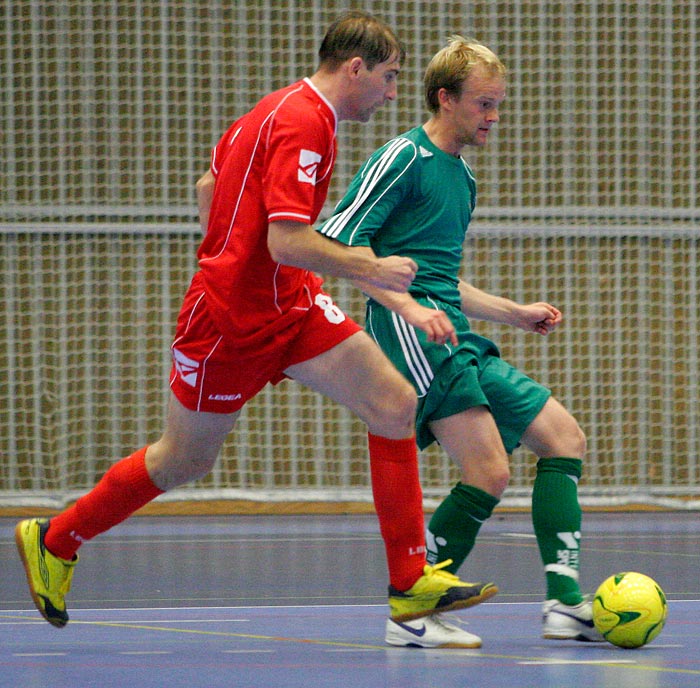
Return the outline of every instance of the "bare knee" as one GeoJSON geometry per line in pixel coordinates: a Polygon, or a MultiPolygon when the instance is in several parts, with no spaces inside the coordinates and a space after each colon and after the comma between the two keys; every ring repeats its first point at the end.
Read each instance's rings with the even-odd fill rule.
{"type": "Polygon", "coordinates": [[[371,433],[393,439],[401,439],[409,437],[415,432],[415,417],[417,405],[417,397],[414,389],[403,377],[397,376],[395,383],[373,399],[372,407],[364,419],[371,433]]]}
{"type": "Polygon", "coordinates": [[[561,457],[582,459],[585,455],[587,444],[586,436],[576,420],[572,416],[568,416],[568,422],[563,423],[556,436],[551,442],[551,446],[547,452],[539,458],[561,457]]]}
{"type": "Polygon", "coordinates": [[[497,468],[493,471],[489,477],[489,486],[485,491],[495,497],[500,498],[507,487],[510,479],[510,471],[507,459],[506,461],[498,464],[497,468]]]}
{"type": "Polygon", "coordinates": [[[581,459],[585,456],[587,448],[587,439],[585,434],[578,424],[574,421],[576,427],[574,431],[572,441],[575,453],[573,456],[581,459]]]}
{"type": "Polygon", "coordinates": [[[171,395],[165,429],[161,438],[146,450],[146,467],[151,478],[157,487],[166,491],[205,476],[213,468],[224,440],[233,427],[240,411],[228,414],[192,411],[183,406],[175,397],[171,395]]]}
{"type": "Polygon", "coordinates": [[[551,397],[544,408],[535,419],[522,437],[522,443],[531,450],[540,458],[548,458],[561,457],[582,459],[586,451],[586,436],[576,420],[561,404],[551,397]]]}
{"type": "Polygon", "coordinates": [[[500,498],[507,487],[510,479],[510,470],[508,462],[507,455],[494,460],[474,462],[470,461],[461,469],[461,479],[463,483],[471,485],[480,489],[498,499],[500,498]]]}
{"type": "Polygon", "coordinates": [[[194,452],[190,453],[186,448],[170,442],[164,437],[157,442],[149,446],[146,453],[146,467],[150,477],[156,486],[165,491],[170,490],[203,477],[211,471],[217,458],[217,454],[202,454],[194,452]]]}

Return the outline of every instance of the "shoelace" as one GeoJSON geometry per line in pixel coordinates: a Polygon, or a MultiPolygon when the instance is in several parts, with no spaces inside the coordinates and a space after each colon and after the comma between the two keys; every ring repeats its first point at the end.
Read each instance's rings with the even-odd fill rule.
{"type": "Polygon", "coordinates": [[[433,623],[448,631],[461,630],[462,627],[467,625],[467,623],[457,616],[453,614],[443,613],[435,614],[430,617],[433,623]]]}
{"type": "Polygon", "coordinates": [[[448,559],[432,566],[427,564],[424,568],[424,574],[427,576],[436,576],[451,582],[459,582],[460,580],[457,576],[447,571],[441,570],[453,563],[453,559],[448,559]]]}
{"type": "MultiPolygon", "coordinates": [[[[71,587],[72,577],[70,570],[66,576],[66,577],[59,588],[59,592],[65,597],[69,592],[71,587]]],[[[64,567],[67,569],[70,567],[66,566],[64,567]]]]}

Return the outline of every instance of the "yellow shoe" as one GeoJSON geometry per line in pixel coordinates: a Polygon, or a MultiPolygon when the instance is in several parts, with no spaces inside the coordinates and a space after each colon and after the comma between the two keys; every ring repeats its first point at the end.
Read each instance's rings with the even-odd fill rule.
{"type": "Polygon", "coordinates": [[[19,522],[15,529],[15,537],[18,550],[24,566],[31,594],[37,608],[45,619],[53,625],[60,628],[65,626],[69,619],[66,609],[64,597],[69,591],[74,568],[78,560],[77,554],[72,561],[66,561],[51,554],[44,545],[44,538],[49,526],[49,519],[30,519],[19,522]]]}
{"type": "Polygon", "coordinates": [[[399,591],[389,586],[389,603],[392,620],[401,622],[419,618],[439,612],[466,608],[478,604],[495,595],[499,591],[494,583],[470,583],[462,581],[455,575],[443,570],[453,562],[449,559],[434,566],[425,565],[424,573],[410,589],[404,592],[399,591]]]}

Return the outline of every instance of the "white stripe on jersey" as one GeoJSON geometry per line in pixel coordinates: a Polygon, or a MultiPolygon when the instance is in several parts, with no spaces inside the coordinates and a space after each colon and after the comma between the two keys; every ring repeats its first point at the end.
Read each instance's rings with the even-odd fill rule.
{"type": "Polygon", "coordinates": [[[476,184],[476,179],[471,169],[468,164],[464,159],[464,158],[459,157],[462,162],[464,168],[467,175],[474,184],[476,184]]]}
{"type": "MultiPolygon", "coordinates": [[[[210,167],[215,176],[218,176],[219,170],[216,166],[217,154],[217,150],[218,146],[214,146],[212,150],[211,159],[211,163],[210,167]]],[[[243,130],[241,125],[234,133],[230,139],[228,146],[232,145],[239,134],[243,130]]]]}
{"type": "MultiPolygon", "coordinates": [[[[220,257],[227,249],[236,219],[238,214],[238,210],[245,190],[248,177],[253,164],[255,154],[260,143],[260,136],[268,120],[274,115],[274,111],[269,113],[263,122],[261,129],[258,132],[254,148],[247,165],[238,195],[235,201],[234,208],[225,239],[218,254],[200,260],[202,263],[209,260],[214,260],[220,257]]],[[[236,131],[236,136],[239,134],[236,131]]]]}
{"type": "MultiPolygon", "coordinates": [[[[247,182],[256,154],[261,143],[261,136],[269,121],[274,118],[278,110],[286,101],[290,96],[297,93],[302,90],[302,85],[286,94],[284,98],[265,117],[257,134],[255,144],[250,154],[238,195],[235,201],[233,212],[226,236],[222,244],[220,251],[216,255],[201,259],[201,262],[217,259],[225,252],[228,246],[238,214],[240,204],[246,188],[247,182]]],[[[242,124],[236,131],[230,140],[229,145],[233,144],[243,127],[242,124]]],[[[268,140],[271,133],[272,127],[267,128],[267,134],[268,140]]]]}
{"type": "Polygon", "coordinates": [[[309,224],[311,223],[311,219],[310,215],[306,214],[293,213],[289,212],[279,212],[268,215],[268,222],[273,222],[278,217],[290,218],[293,217],[299,220],[299,222],[309,224]]]}
{"type": "Polygon", "coordinates": [[[413,143],[407,139],[399,137],[390,142],[386,149],[374,163],[363,171],[363,180],[357,193],[351,204],[344,210],[337,215],[331,217],[321,229],[322,234],[335,239],[339,233],[354,222],[356,227],[352,232],[347,243],[352,245],[354,235],[366,216],[386,192],[400,179],[416,158],[417,152],[413,143]],[[395,160],[399,153],[408,147],[413,147],[413,155],[406,165],[361,217],[354,217],[387,170],[395,160]]]}
{"type": "Polygon", "coordinates": [[[415,328],[407,323],[402,317],[392,311],[392,320],[394,324],[395,331],[403,352],[406,363],[414,378],[418,391],[418,396],[422,397],[426,395],[434,376],[434,374],[425,356],[417,337],[415,328]]]}

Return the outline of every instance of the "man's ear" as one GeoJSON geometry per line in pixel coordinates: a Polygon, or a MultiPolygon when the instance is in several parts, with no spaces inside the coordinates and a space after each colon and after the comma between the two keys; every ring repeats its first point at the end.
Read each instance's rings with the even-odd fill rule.
{"type": "Polygon", "coordinates": [[[348,75],[352,77],[357,77],[364,66],[364,61],[361,57],[357,56],[349,59],[346,64],[347,66],[348,75]]]}
{"type": "Polygon", "coordinates": [[[455,100],[454,96],[445,88],[440,88],[437,94],[439,103],[442,109],[451,110],[455,100]]]}

